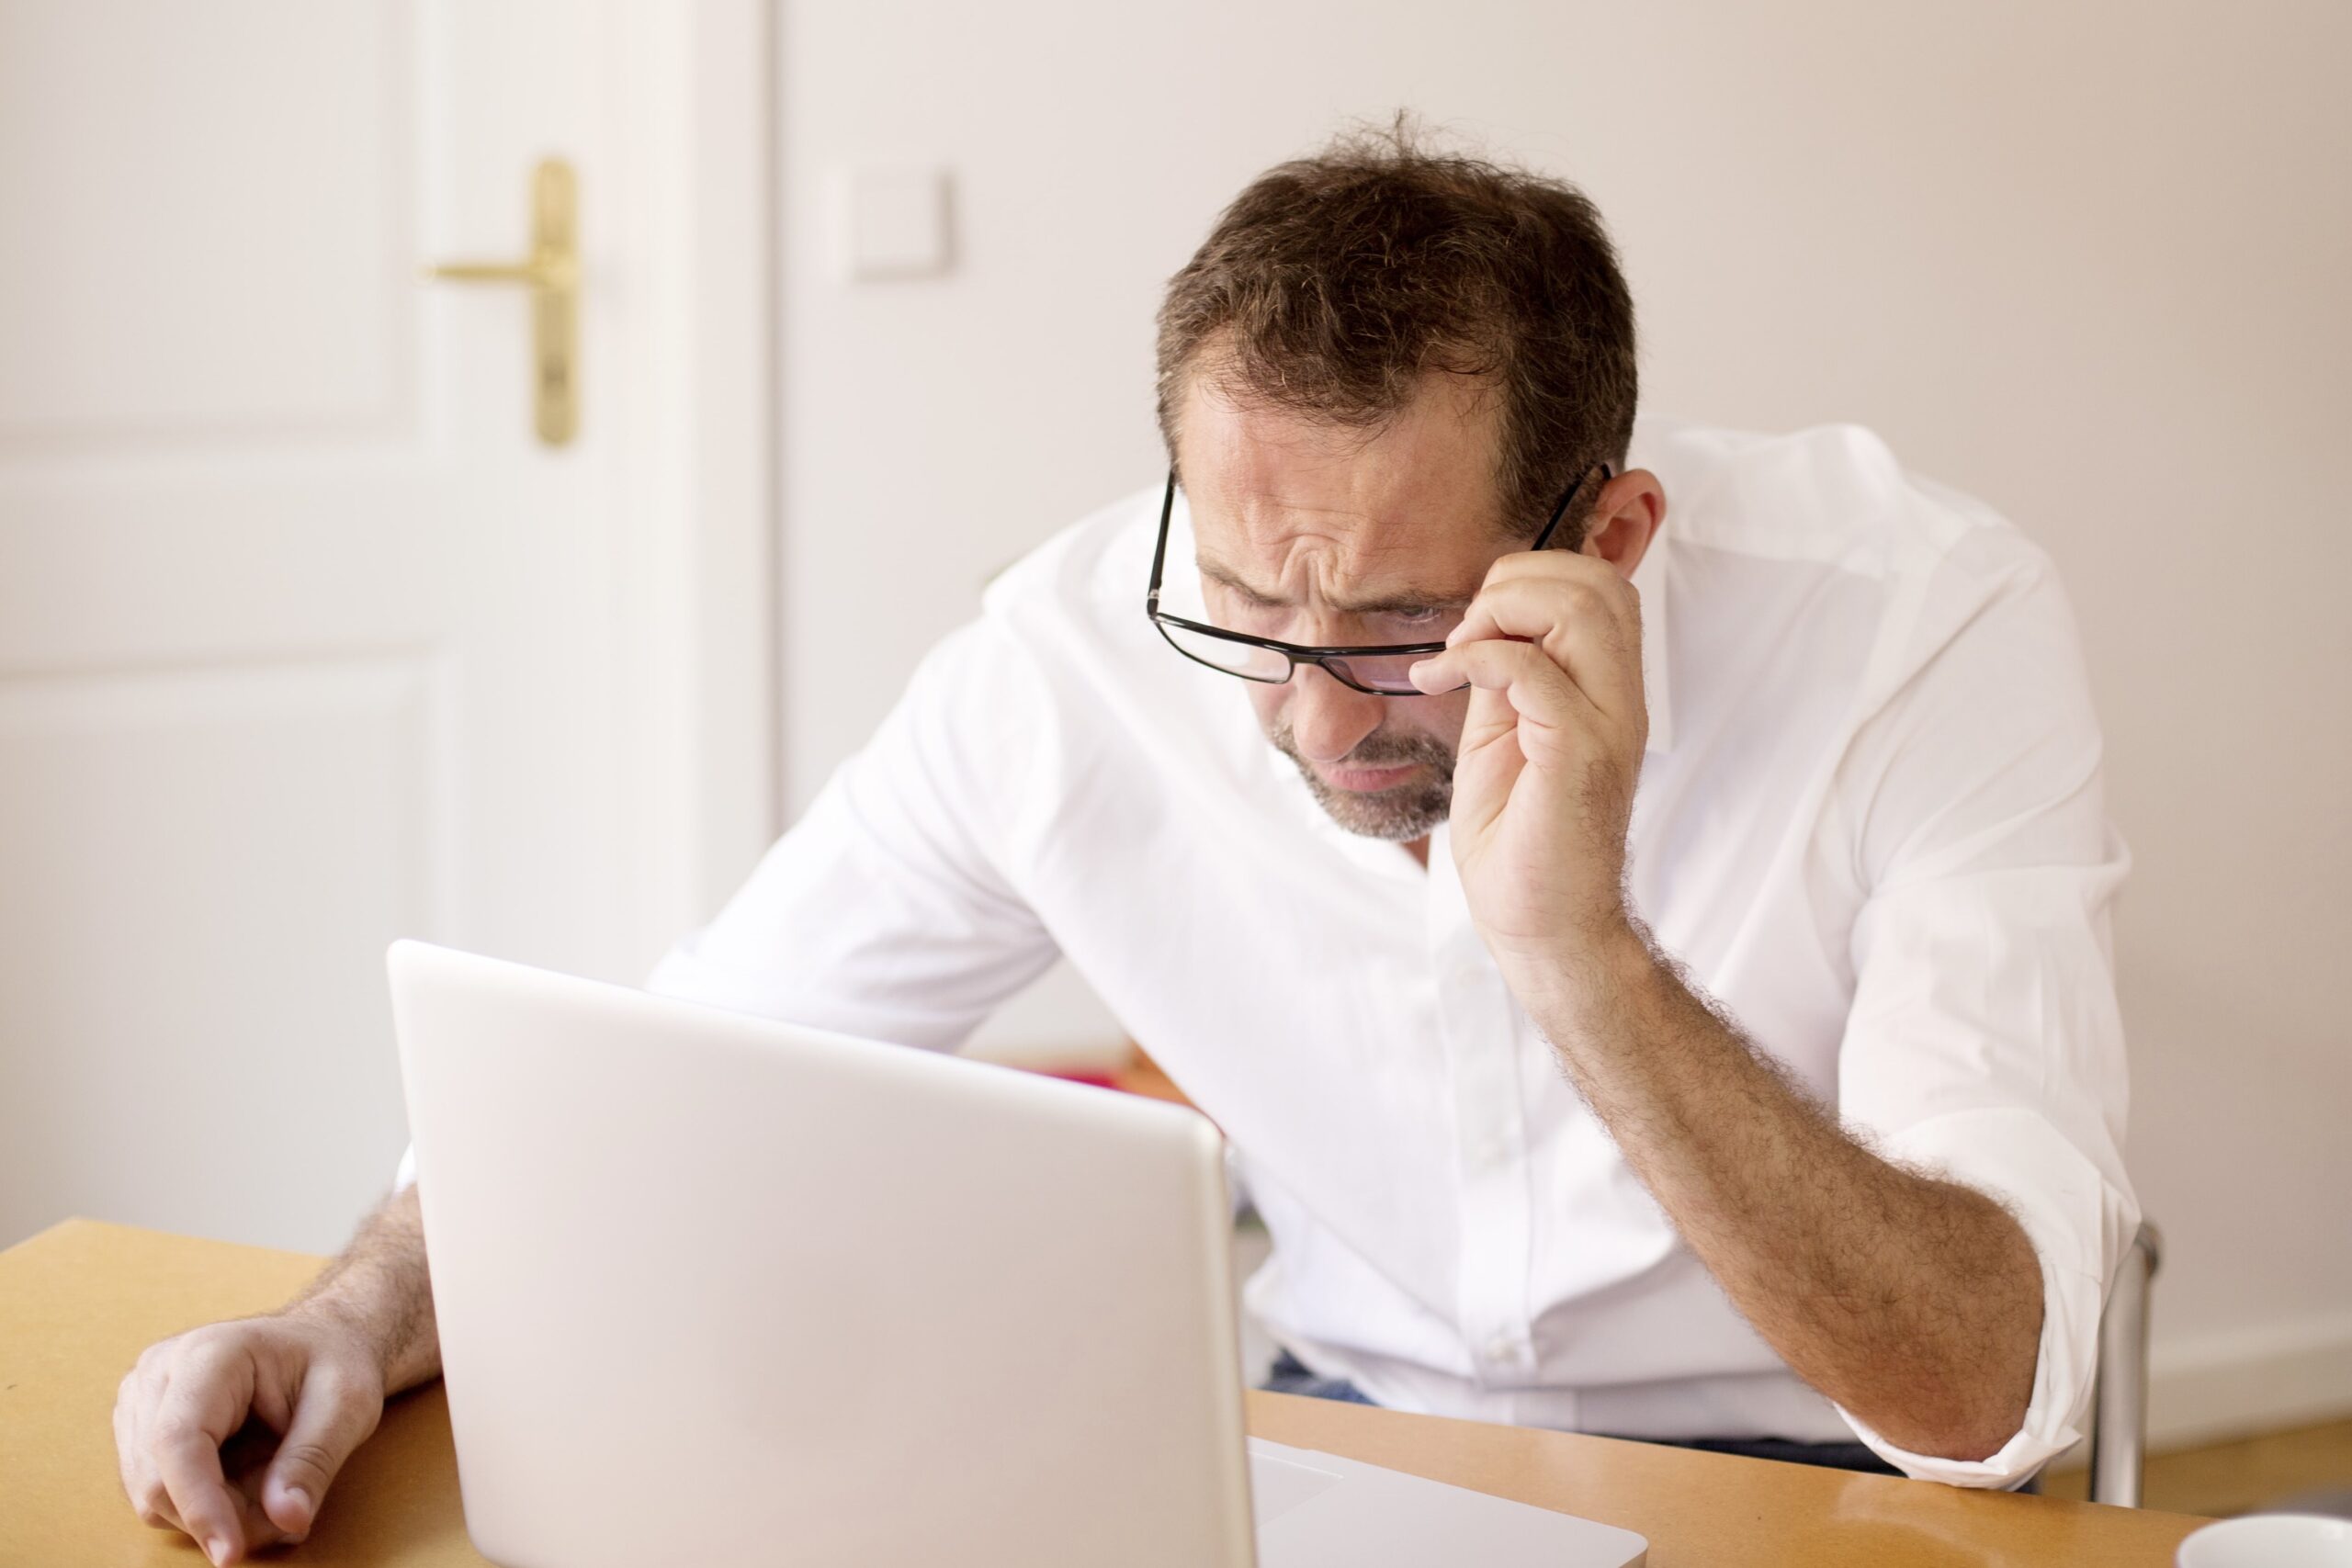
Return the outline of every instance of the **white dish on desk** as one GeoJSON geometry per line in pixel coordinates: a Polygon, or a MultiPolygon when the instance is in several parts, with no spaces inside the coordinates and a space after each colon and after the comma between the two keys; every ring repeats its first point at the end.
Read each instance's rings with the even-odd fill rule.
{"type": "Polygon", "coordinates": [[[2309,1515],[2249,1515],[2204,1527],[2183,1540],[2177,1554],[2177,1568],[2352,1568],[2352,1519],[2309,1515]]]}

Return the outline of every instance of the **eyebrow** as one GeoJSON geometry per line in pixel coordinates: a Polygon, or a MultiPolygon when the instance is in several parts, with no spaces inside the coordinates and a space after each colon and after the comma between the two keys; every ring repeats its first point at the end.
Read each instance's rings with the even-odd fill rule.
{"type": "MultiPolygon", "coordinates": [[[[1346,614],[1374,615],[1466,608],[1470,598],[1405,591],[1360,598],[1333,597],[1329,602],[1331,608],[1346,614]]],[[[1292,601],[1260,591],[1228,568],[1210,558],[1200,558],[1196,564],[1201,574],[1233,591],[1254,604],[1263,607],[1288,607],[1292,601]]]]}

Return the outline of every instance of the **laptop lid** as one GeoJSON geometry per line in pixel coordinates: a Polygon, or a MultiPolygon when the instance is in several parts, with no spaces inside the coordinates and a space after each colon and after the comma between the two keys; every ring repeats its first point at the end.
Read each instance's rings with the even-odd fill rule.
{"type": "Polygon", "coordinates": [[[512,1568],[633,1568],[658,1562],[1247,1566],[1252,1556],[1220,1140],[1195,1112],[1005,1069],[731,1013],[404,941],[388,962],[468,1530],[483,1554],[512,1568]]]}

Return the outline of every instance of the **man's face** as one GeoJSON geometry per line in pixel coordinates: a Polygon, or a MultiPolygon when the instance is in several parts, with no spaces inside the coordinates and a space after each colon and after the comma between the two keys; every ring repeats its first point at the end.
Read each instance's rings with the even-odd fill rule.
{"type": "MultiPolygon", "coordinates": [[[[1181,468],[1192,516],[1208,620],[1226,628],[1306,646],[1361,646],[1441,641],[1456,626],[1492,562],[1510,547],[1498,530],[1497,402],[1460,378],[1438,375],[1401,415],[1374,432],[1330,426],[1292,413],[1237,404],[1194,376],[1177,418],[1181,468]]],[[[1353,691],[1315,666],[1302,666],[1287,683],[1240,682],[1270,742],[1290,757],[1331,818],[1352,832],[1401,841],[1424,838],[1449,812],[1455,752],[1470,694],[1390,697],[1353,691]]],[[[1530,538],[1543,519],[1526,520],[1530,538]]]]}

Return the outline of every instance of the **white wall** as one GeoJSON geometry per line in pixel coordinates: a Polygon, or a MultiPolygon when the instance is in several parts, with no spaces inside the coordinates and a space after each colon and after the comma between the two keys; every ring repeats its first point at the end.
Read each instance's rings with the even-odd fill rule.
{"type": "MultiPolygon", "coordinates": [[[[1148,385],[1156,292],[1227,197],[1261,166],[1317,143],[1343,118],[1410,105],[1487,146],[1580,181],[1613,221],[1643,312],[1648,407],[1754,427],[1852,419],[1876,426],[1915,467],[1996,502],[2054,552],[2076,596],[2110,739],[2111,802],[2139,856],[2119,940],[2136,1059],[2132,1163],[2171,1249],[2156,1298],[2157,1427],[2173,1434],[2352,1404],[2352,1256],[2341,1207],[2352,1186],[2352,1069],[2341,980],[2352,847],[2339,813],[2352,791],[2345,671],[2352,662],[2352,546],[2339,519],[2352,358],[2352,9],[2334,0],[2246,5],[1884,4],[1327,4],[1283,0],[1147,8],[1038,0],[976,6],[839,0],[783,9],[785,665],[787,794],[795,809],[868,729],[929,640],[970,612],[986,574],[1082,511],[1158,477],[1148,385]],[[959,266],[937,282],[840,286],[823,270],[823,173],[868,158],[941,162],[957,179],[959,266]]],[[[1104,1028],[1080,998],[1034,1004],[1013,1032],[1046,1042],[1104,1028]]]]}

